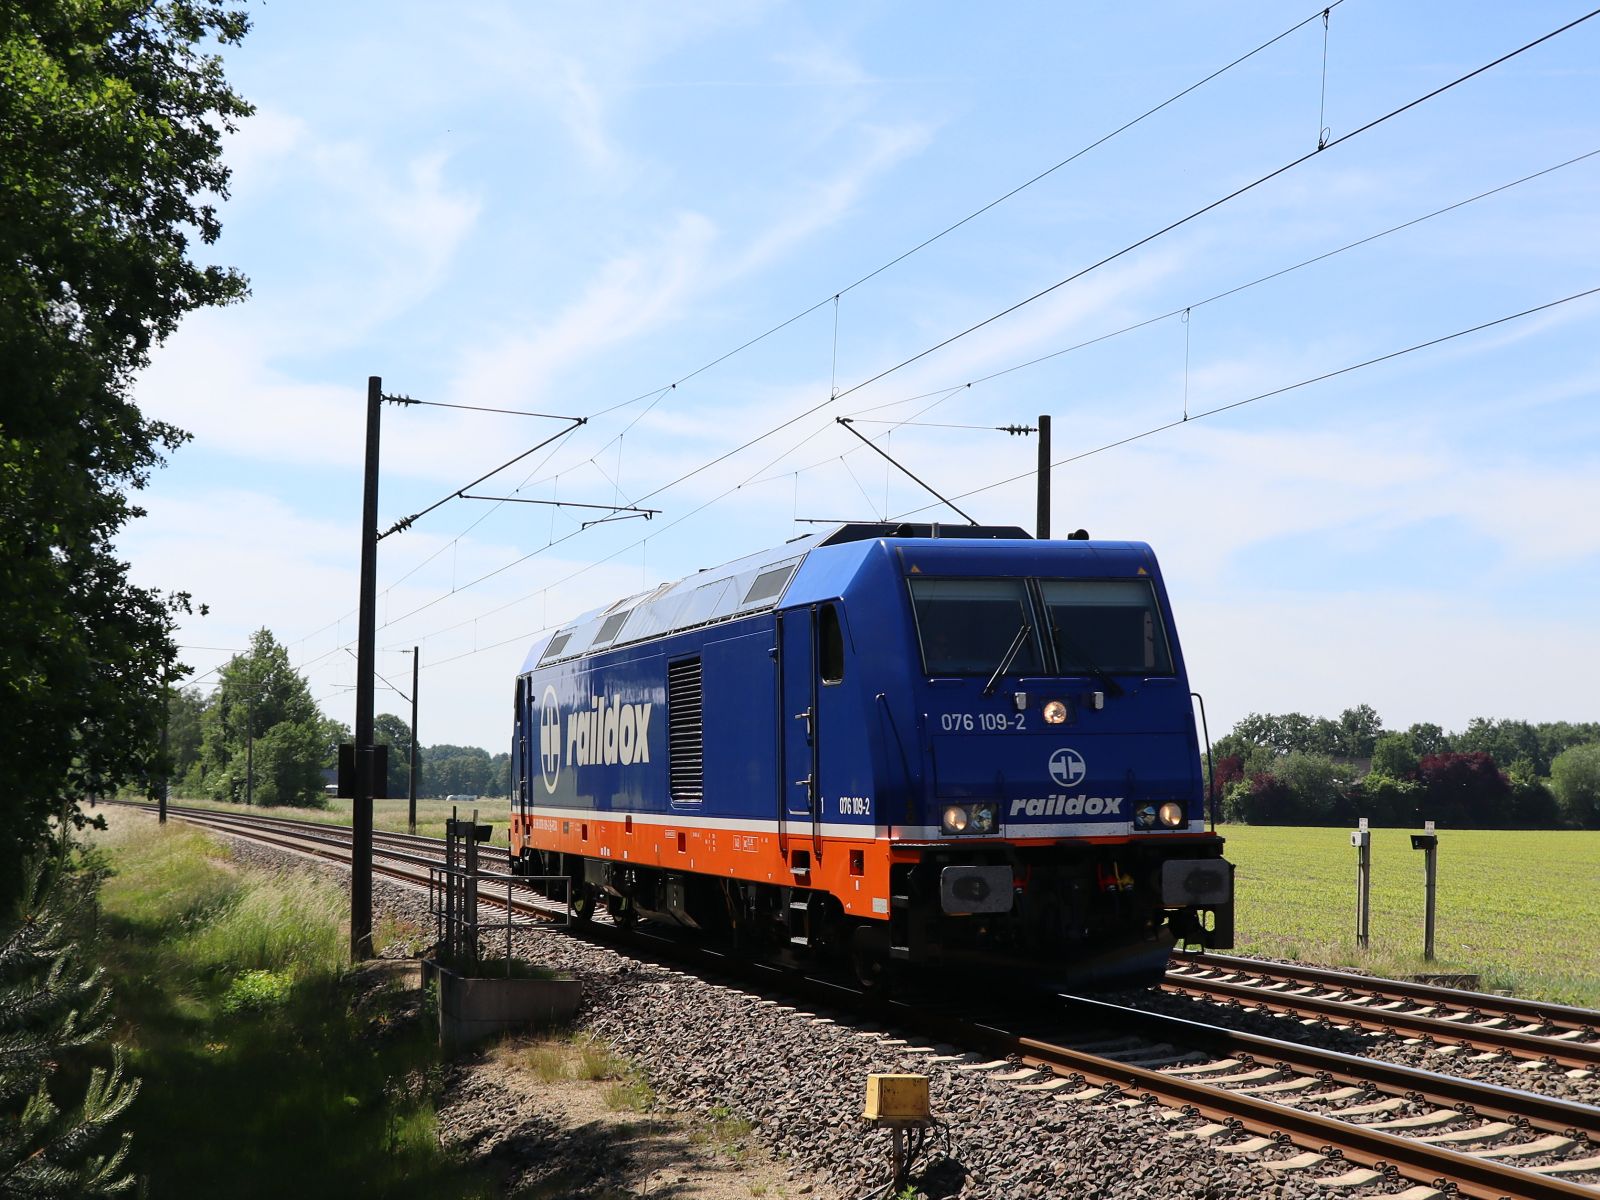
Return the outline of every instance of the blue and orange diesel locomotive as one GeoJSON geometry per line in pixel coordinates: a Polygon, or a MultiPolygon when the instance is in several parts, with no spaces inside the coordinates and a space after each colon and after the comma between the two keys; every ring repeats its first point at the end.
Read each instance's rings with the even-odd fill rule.
{"type": "Polygon", "coordinates": [[[511,843],[516,871],[569,878],[579,919],[602,903],[622,922],[643,916],[701,929],[752,951],[846,962],[871,983],[895,963],[1017,965],[1076,983],[1128,983],[1157,977],[1175,940],[1223,949],[1232,943],[1232,869],[1205,820],[1199,739],[1183,660],[1154,553],[1143,543],[1086,540],[1037,541],[1013,527],[845,524],[589,612],[535,646],[516,682],[511,843]]]}

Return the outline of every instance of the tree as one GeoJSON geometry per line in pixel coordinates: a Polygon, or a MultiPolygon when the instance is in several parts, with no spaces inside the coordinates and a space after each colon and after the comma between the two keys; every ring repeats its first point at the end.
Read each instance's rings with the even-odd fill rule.
{"type": "Polygon", "coordinates": [[[1415,723],[1407,730],[1406,735],[1410,741],[1413,753],[1419,758],[1448,752],[1453,748],[1451,740],[1438,725],[1430,723],[1415,723]]]}
{"type": "Polygon", "coordinates": [[[1453,739],[1455,750],[1465,752],[1481,752],[1489,754],[1497,763],[1508,764],[1519,759],[1526,759],[1532,762],[1536,771],[1542,775],[1548,772],[1550,764],[1534,727],[1526,721],[1506,719],[1488,719],[1479,717],[1470,720],[1466,729],[1453,739]]]}
{"type": "Polygon", "coordinates": [[[1550,788],[1548,778],[1541,777],[1530,760],[1522,758],[1513,762],[1504,770],[1511,786],[1511,825],[1516,828],[1550,828],[1559,825],[1561,817],[1560,807],[1550,788]]]}
{"type": "Polygon", "coordinates": [[[1419,765],[1419,776],[1423,789],[1419,816],[1456,828],[1491,828],[1507,824],[1510,814],[1510,784],[1487,753],[1479,751],[1462,753],[1451,752],[1423,757],[1419,765]]]}
{"type": "Polygon", "coordinates": [[[1367,817],[1374,826],[1407,826],[1415,824],[1422,791],[1421,785],[1411,778],[1397,778],[1375,770],[1361,780],[1355,796],[1355,815],[1367,817]]]}
{"type": "Polygon", "coordinates": [[[208,700],[198,688],[173,689],[168,706],[168,727],[169,769],[173,779],[181,780],[197,767],[201,761],[204,733],[204,715],[208,700]]]}
{"type": "Polygon", "coordinates": [[[155,765],[167,681],[179,674],[171,631],[188,598],[136,586],[115,554],[115,535],[141,511],[128,498],[187,436],[171,425],[147,419],[130,400],[133,378],[187,312],[244,296],[242,276],[189,260],[190,238],[212,243],[221,231],[211,200],[227,193],[220,138],[250,109],[226,84],[218,57],[202,52],[206,39],[236,42],[248,20],[210,0],[91,3],[37,0],[0,12],[0,371],[6,398],[0,425],[0,727],[0,903],[20,894],[24,858],[47,840],[51,820],[83,821],[79,800],[148,774],[155,765]]]}
{"type": "Polygon", "coordinates": [[[1375,745],[1383,732],[1382,721],[1375,709],[1366,704],[1360,704],[1341,712],[1335,737],[1336,748],[1333,752],[1349,758],[1368,758],[1373,755],[1375,745]]]}
{"type": "Polygon", "coordinates": [[[92,1067],[77,1109],[63,1112],[50,1084],[67,1058],[81,1056],[104,1040],[109,1028],[108,994],[101,970],[85,964],[77,942],[92,928],[95,894],[104,872],[94,862],[73,865],[64,827],[55,847],[35,852],[24,866],[21,897],[7,921],[0,921],[0,1194],[8,1196],[65,1197],[109,1196],[129,1192],[136,1181],[122,1170],[130,1136],[124,1132],[114,1149],[100,1148],[138,1091],[138,1082],[123,1079],[121,1048],[113,1048],[111,1068],[92,1067]]]}
{"type": "Polygon", "coordinates": [[[1561,721],[1541,723],[1534,727],[1545,761],[1552,764],[1555,758],[1564,751],[1574,746],[1600,742],[1600,722],[1575,723],[1561,721]]]}
{"type": "Polygon", "coordinates": [[[1600,828],[1600,743],[1570,747],[1557,756],[1551,767],[1552,788],[1560,805],[1562,815],[1569,823],[1584,828],[1600,828]]]}
{"type": "Polygon", "coordinates": [[[489,752],[479,747],[440,744],[426,748],[422,756],[425,765],[423,776],[424,790],[419,789],[419,794],[438,797],[454,794],[482,795],[489,794],[493,777],[493,766],[489,752]]]}
{"type": "Polygon", "coordinates": [[[1214,778],[1208,779],[1206,792],[1208,799],[1214,795],[1220,800],[1232,786],[1245,778],[1244,760],[1240,754],[1214,754],[1214,778]]]}
{"type": "Polygon", "coordinates": [[[1413,778],[1421,760],[1413,748],[1411,738],[1405,734],[1391,733],[1378,737],[1371,753],[1371,773],[1397,780],[1413,778]]]}
{"type": "Polygon", "coordinates": [[[511,792],[511,756],[509,752],[501,752],[491,758],[491,771],[486,793],[495,796],[509,796],[511,792]]]}
{"type": "Polygon", "coordinates": [[[1270,773],[1258,773],[1230,788],[1224,798],[1224,820],[1254,825],[1283,824],[1296,824],[1299,815],[1293,795],[1286,785],[1270,773]]]}
{"type": "Polygon", "coordinates": [[[205,786],[216,798],[241,802],[250,797],[262,805],[318,803],[322,800],[322,770],[331,755],[327,729],[305,679],[289,663],[287,652],[265,628],[252,635],[249,650],[233,657],[219,670],[219,685],[203,716],[203,766],[205,786]]]}
{"type": "Polygon", "coordinates": [[[1296,823],[1323,823],[1333,818],[1342,792],[1342,781],[1333,761],[1326,754],[1295,752],[1284,756],[1273,773],[1290,794],[1296,823]]]}
{"type": "Polygon", "coordinates": [[[409,793],[409,760],[411,737],[409,721],[392,714],[384,713],[377,716],[374,721],[374,732],[376,743],[388,746],[387,793],[388,797],[406,797],[409,793]]]}

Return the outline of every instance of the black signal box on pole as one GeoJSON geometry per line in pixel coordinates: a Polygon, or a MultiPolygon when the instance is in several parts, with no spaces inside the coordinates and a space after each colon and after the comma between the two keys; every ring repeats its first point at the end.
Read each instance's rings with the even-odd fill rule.
{"type": "Polygon", "coordinates": [[[358,758],[365,763],[370,788],[367,794],[374,798],[387,798],[388,758],[388,745],[378,744],[359,756],[353,743],[342,743],[338,749],[337,796],[341,798],[353,798],[356,794],[358,758]]]}

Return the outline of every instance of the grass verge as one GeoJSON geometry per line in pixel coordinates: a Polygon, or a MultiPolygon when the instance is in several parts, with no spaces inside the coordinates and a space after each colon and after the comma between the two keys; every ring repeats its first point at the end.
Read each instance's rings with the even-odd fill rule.
{"type": "Polygon", "coordinates": [[[1436,910],[1436,962],[1423,960],[1424,896],[1423,855],[1410,847],[1408,830],[1379,829],[1372,832],[1373,875],[1370,950],[1355,945],[1355,855],[1346,829],[1230,826],[1218,828],[1227,839],[1226,856],[1236,864],[1237,949],[1242,952],[1341,966],[1355,966],[1386,975],[1457,972],[1481,974],[1484,987],[1555,1002],[1600,1008],[1600,945],[1587,933],[1600,923],[1600,831],[1440,831],[1436,910]]]}
{"type": "Polygon", "coordinates": [[[145,1179],[149,1197],[485,1197],[497,1194],[492,1184],[439,1150],[433,1104],[440,1085],[439,1055],[415,993],[398,987],[383,971],[345,968],[344,894],[315,876],[240,869],[207,835],[175,823],[163,828],[133,814],[112,815],[113,830],[97,839],[116,872],[104,887],[101,947],[120,1009],[120,1034],[145,1085],[129,1116],[134,1138],[130,1166],[145,1179]]]}

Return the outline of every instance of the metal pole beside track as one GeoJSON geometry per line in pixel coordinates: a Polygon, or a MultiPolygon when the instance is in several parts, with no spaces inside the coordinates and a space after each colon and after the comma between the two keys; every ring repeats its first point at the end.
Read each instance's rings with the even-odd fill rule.
{"type": "Polygon", "coordinates": [[[161,770],[161,777],[158,795],[158,823],[164,825],[167,821],[167,813],[171,768],[169,753],[169,735],[171,698],[170,681],[170,673],[164,672],[162,686],[163,708],[163,720],[159,750],[161,770]]]}
{"type": "Polygon", "coordinates": [[[411,700],[411,736],[409,762],[408,793],[408,832],[414,836],[416,832],[416,808],[418,777],[417,717],[418,707],[419,647],[414,646],[412,651],[413,661],[413,674],[411,700]]]}
{"type": "Polygon", "coordinates": [[[1367,818],[1359,818],[1359,828],[1351,834],[1351,842],[1357,849],[1357,911],[1356,938],[1358,946],[1364,950],[1369,948],[1371,868],[1370,841],[1371,836],[1367,818]]]}
{"type": "Polygon", "coordinates": [[[1438,841],[1434,820],[1428,820],[1425,824],[1425,832],[1420,835],[1412,835],[1412,847],[1424,851],[1425,879],[1425,939],[1424,956],[1426,961],[1432,962],[1435,958],[1435,917],[1437,849],[1438,841]]]}
{"type": "Polygon", "coordinates": [[[379,453],[382,395],[380,378],[375,376],[368,380],[367,415],[361,537],[355,725],[354,736],[356,766],[353,793],[352,830],[350,943],[352,960],[360,962],[372,957],[372,912],[371,908],[373,792],[371,774],[374,733],[375,602],[379,453]]]}
{"type": "Polygon", "coordinates": [[[1038,418],[1038,447],[1036,537],[1040,540],[1049,540],[1051,524],[1051,417],[1047,414],[1041,414],[1038,418]]]}
{"type": "Polygon", "coordinates": [[[253,750],[254,728],[254,692],[255,682],[252,678],[251,684],[252,692],[247,698],[247,745],[246,788],[245,806],[249,807],[253,806],[253,750]]]}
{"type": "Polygon", "coordinates": [[[1426,895],[1425,920],[1425,960],[1432,963],[1435,959],[1436,870],[1437,860],[1437,845],[1435,844],[1425,853],[1426,895]]]}

